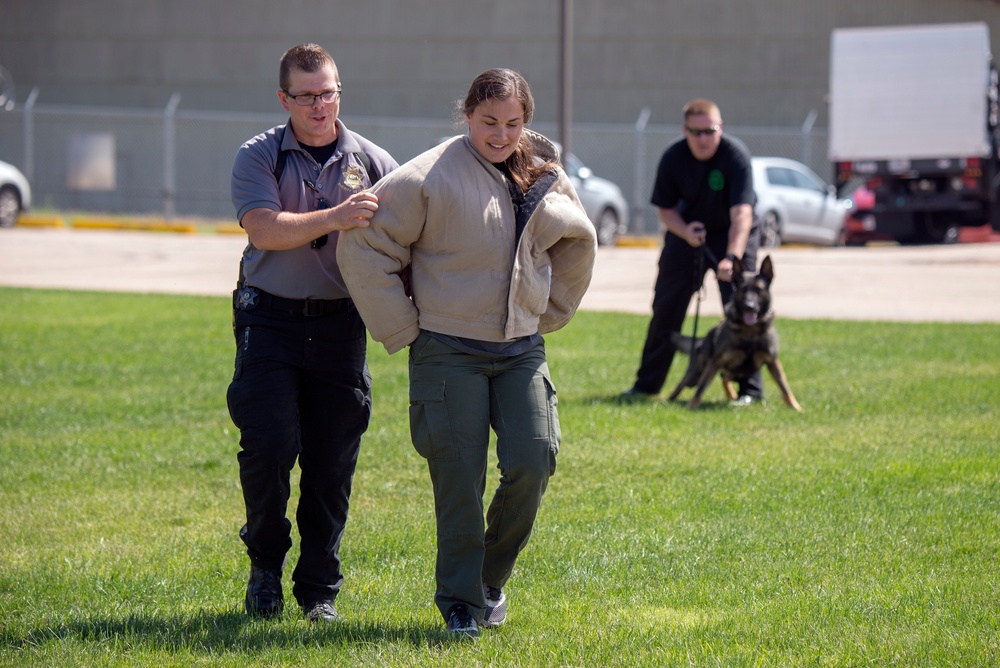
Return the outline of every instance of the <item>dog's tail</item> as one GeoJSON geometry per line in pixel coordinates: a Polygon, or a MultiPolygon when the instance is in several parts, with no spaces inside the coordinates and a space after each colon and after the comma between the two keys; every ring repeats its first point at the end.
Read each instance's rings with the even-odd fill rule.
{"type": "Polygon", "coordinates": [[[670,338],[673,345],[679,350],[689,356],[692,356],[694,351],[698,348],[703,340],[703,338],[696,338],[683,335],[678,332],[672,332],[670,338]]]}

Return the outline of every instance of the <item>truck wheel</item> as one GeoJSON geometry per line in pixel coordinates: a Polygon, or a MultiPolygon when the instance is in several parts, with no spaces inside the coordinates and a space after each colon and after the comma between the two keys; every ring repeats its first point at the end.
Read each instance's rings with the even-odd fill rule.
{"type": "Polygon", "coordinates": [[[781,246],[780,225],[780,219],[777,213],[773,211],[768,211],[762,218],[761,222],[760,241],[760,247],[766,247],[771,248],[781,246]]]}
{"type": "Polygon", "coordinates": [[[959,238],[959,226],[953,224],[948,226],[944,233],[940,243],[947,244],[953,244],[958,242],[959,238]]]}
{"type": "Polygon", "coordinates": [[[959,225],[947,219],[939,217],[933,217],[923,223],[922,227],[918,223],[918,229],[916,233],[916,239],[917,243],[939,244],[953,244],[958,242],[959,236],[959,225]]]}

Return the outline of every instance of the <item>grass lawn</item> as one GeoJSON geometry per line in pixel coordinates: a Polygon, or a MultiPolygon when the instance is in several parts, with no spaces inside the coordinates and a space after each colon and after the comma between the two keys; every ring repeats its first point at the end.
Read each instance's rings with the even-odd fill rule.
{"type": "MultiPolygon", "coordinates": [[[[237,533],[244,516],[236,462],[239,440],[224,403],[234,350],[227,299],[0,289],[0,666],[456,666],[998,666],[1000,656],[1000,324],[910,324],[779,319],[784,365],[804,414],[785,408],[771,378],[764,378],[769,404],[733,410],[715,382],[698,412],[661,402],[619,405],[615,396],[631,383],[647,322],[642,316],[583,312],[564,330],[547,337],[550,366],[559,392],[563,440],[559,463],[532,538],[508,587],[509,623],[474,642],[449,641],[433,602],[434,530],[431,488],[425,464],[408,444],[406,358],[370,346],[376,413],[364,442],[342,551],[347,580],[338,602],[344,623],[310,626],[291,604],[280,621],[248,621],[241,608],[249,565],[237,533]]],[[[684,371],[681,357],[666,384],[669,391],[684,371]]]]}

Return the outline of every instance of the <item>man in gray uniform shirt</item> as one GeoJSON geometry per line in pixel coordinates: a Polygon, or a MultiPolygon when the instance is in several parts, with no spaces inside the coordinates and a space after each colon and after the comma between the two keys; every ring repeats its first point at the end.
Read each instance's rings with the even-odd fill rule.
{"type": "Polygon", "coordinates": [[[366,329],[348,293],[335,258],[339,231],[367,225],[377,207],[377,198],[366,191],[372,182],[399,165],[386,151],[347,129],[339,119],[341,82],[335,62],[321,46],[301,43],[281,56],[279,100],[290,120],[251,139],[238,150],[233,166],[232,199],[249,241],[240,264],[240,280],[234,295],[235,371],[228,392],[229,413],[241,433],[238,460],[247,518],[240,532],[252,564],[245,602],[247,614],[269,618],[283,611],[282,572],[291,541],[291,524],[286,515],[291,471],[297,458],[301,473],[297,522],[302,553],[292,575],[294,596],[310,621],[333,620],[338,616],[334,603],[343,581],[339,551],[361,439],[371,416],[371,379],[366,362],[366,329]]]}

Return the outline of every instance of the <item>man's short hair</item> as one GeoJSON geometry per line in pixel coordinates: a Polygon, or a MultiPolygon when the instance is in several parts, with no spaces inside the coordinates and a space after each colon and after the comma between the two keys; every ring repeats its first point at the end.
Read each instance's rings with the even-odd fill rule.
{"type": "Polygon", "coordinates": [[[717,105],[710,100],[703,98],[697,98],[688,102],[683,109],[683,117],[685,121],[692,116],[701,115],[716,116],[721,122],[721,113],[717,105]]]}
{"type": "Polygon", "coordinates": [[[288,90],[290,84],[291,70],[296,69],[310,73],[318,71],[327,65],[332,66],[339,84],[339,72],[333,59],[325,49],[317,44],[308,43],[297,45],[287,50],[283,55],[280,62],[279,83],[282,90],[288,90]]]}

